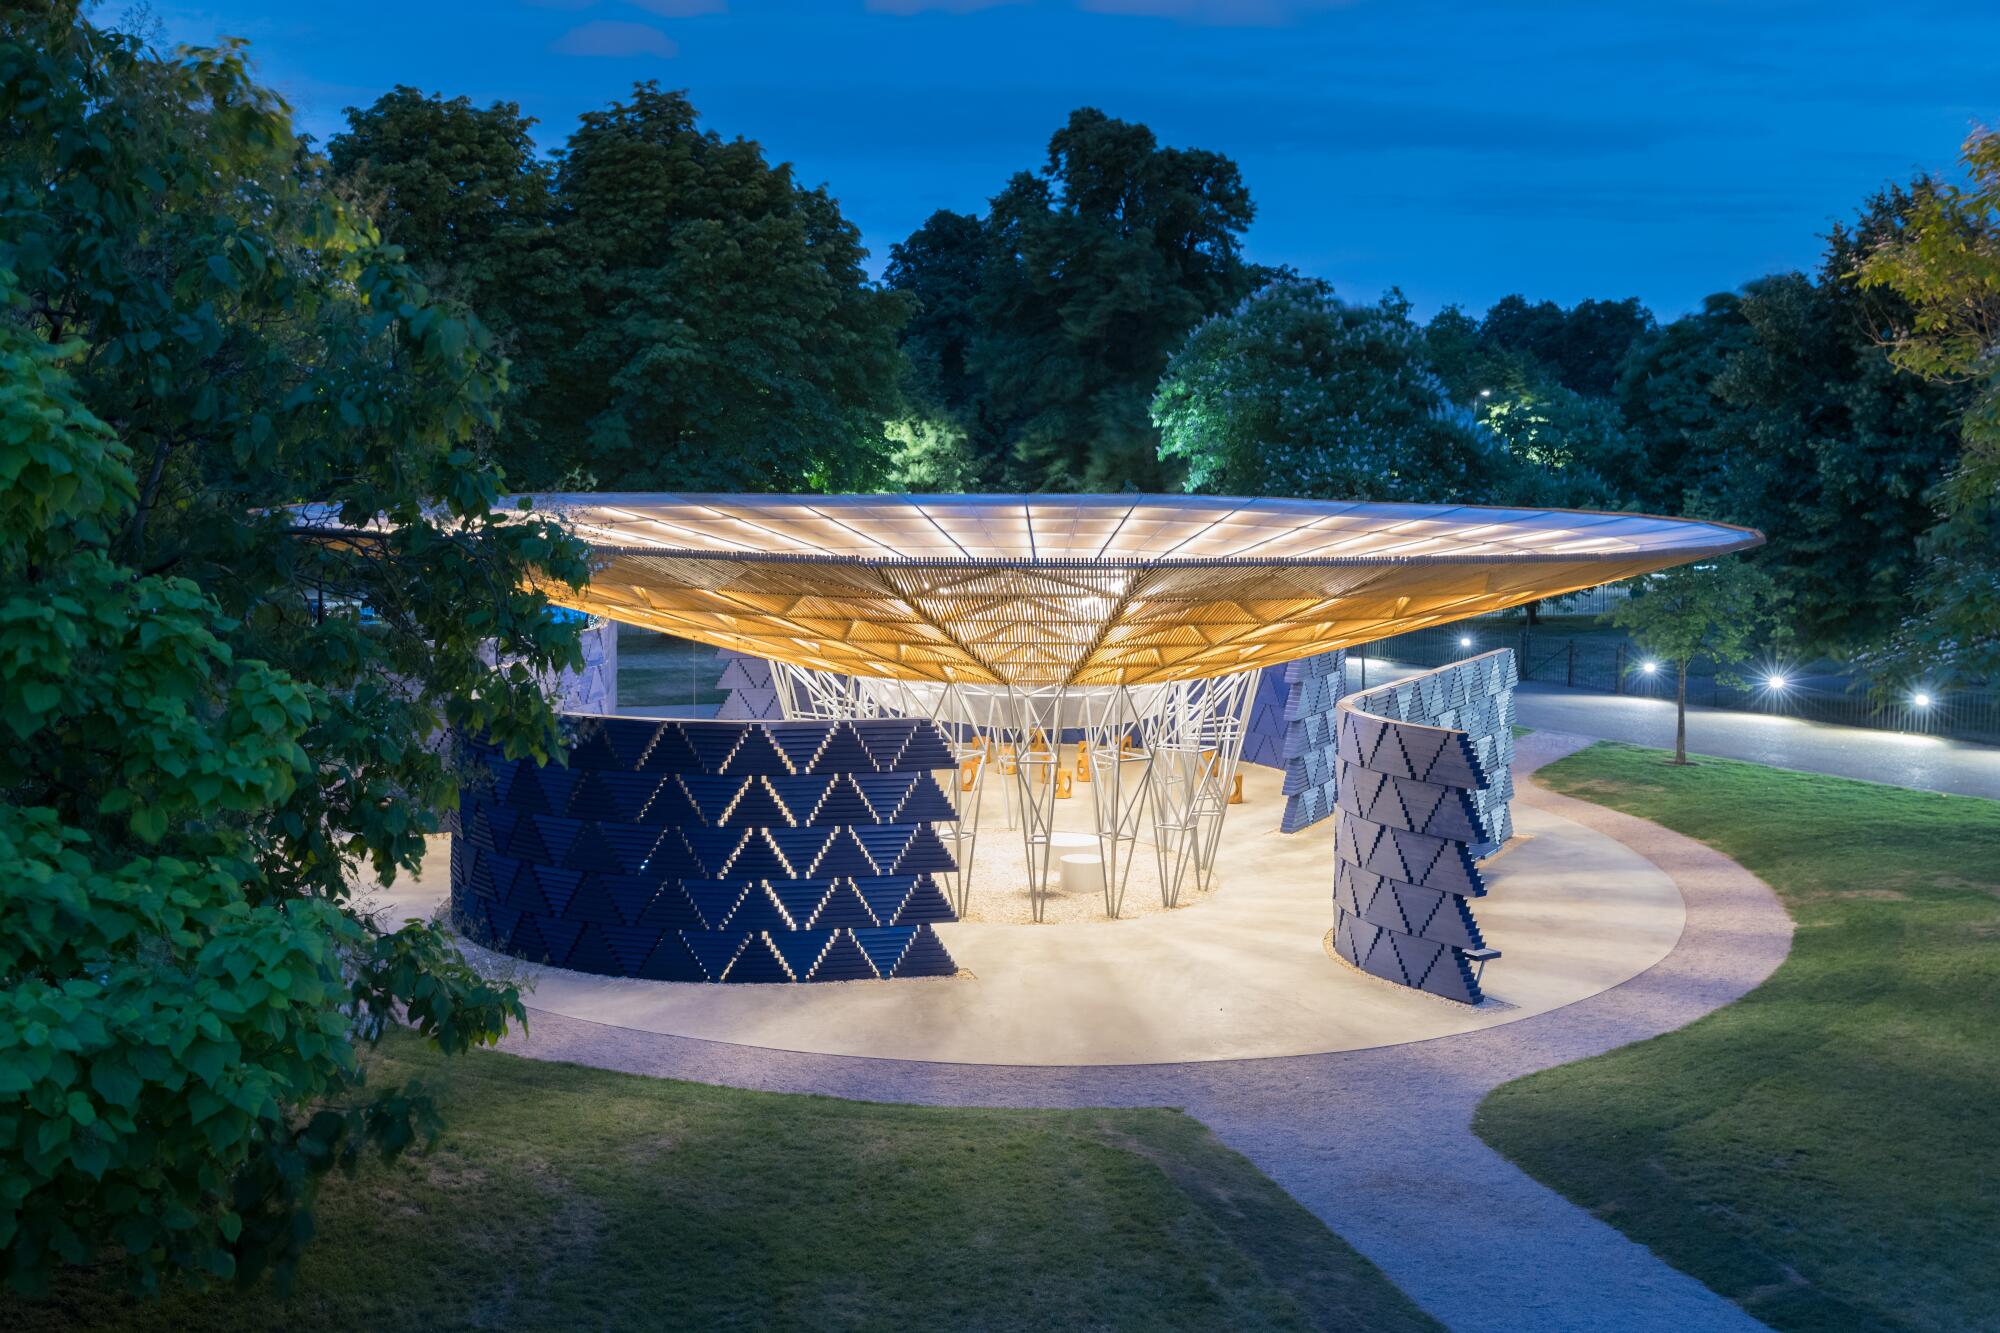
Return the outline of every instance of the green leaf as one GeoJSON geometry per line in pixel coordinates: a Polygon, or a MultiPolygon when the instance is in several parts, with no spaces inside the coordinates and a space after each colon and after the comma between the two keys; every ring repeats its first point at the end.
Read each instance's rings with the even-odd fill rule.
{"type": "Polygon", "coordinates": [[[142,1082],[121,1060],[105,1059],[94,1063],[91,1070],[91,1084],[94,1091],[110,1105],[130,1109],[136,1105],[142,1082]]]}

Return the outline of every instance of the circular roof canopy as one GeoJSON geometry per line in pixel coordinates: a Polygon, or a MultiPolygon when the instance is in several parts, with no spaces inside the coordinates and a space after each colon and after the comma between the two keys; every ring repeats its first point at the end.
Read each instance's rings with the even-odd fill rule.
{"type": "Polygon", "coordinates": [[[1720,524],[1625,514],[1378,503],[1149,495],[841,495],[567,494],[535,497],[536,508],[555,512],[595,549],[597,572],[585,590],[549,586],[552,601],[616,620],[803,666],[862,676],[1022,685],[1159,683],[1253,669],[1758,545],[1759,533],[1720,524]]]}

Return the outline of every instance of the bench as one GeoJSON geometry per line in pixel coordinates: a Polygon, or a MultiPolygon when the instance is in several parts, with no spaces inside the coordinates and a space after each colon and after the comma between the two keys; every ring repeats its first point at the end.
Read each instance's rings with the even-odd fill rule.
{"type": "Polygon", "coordinates": [[[1463,950],[1463,956],[1469,961],[1475,964],[1474,981],[1477,985],[1483,975],[1484,966],[1489,962],[1502,956],[1501,950],[1489,947],[1463,950]]]}

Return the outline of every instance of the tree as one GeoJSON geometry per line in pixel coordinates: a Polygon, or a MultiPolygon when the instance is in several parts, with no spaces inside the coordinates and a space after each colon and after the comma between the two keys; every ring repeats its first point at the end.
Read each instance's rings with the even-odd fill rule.
{"type": "Polygon", "coordinates": [[[1950,475],[1932,494],[1939,518],[1922,540],[1924,567],[1914,589],[1918,613],[1899,626],[1890,641],[1887,662],[1903,672],[1992,678],[2000,673],[2000,134],[1980,131],[1963,146],[1968,184],[1933,183],[1918,193],[1896,229],[1886,230],[1860,259],[1857,275],[1864,290],[1893,293],[1902,308],[1882,329],[1897,365],[1933,381],[1964,386],[1967,397],[1958,425],[1962,451],[1950,475]]]}
{"type": "Polygon", "coordinates": [[[554,622],[531,582],[578,583],[587,553],[552,524],[495,509],[504,479],[469,448],[474,431],[491,426],[503,379],[483,328],[437,307],[400,254],[332,193],[280,101],[248,79],[239,48],[159,55],[58,5],[0,20],[0,268],[12,272],[0,333],[0,662],[8,740],[0,770],[0,1229],[13,1284],[33,1289],[56,1263],[115,1256],[143,1286],[175,1272],[248,1275],[290,1261],[311,1232],[304,1209],[318,1175],[369,1146],[397,1151],[428,1124],[420,1089],[362,1087],[363,1051],[389,1021],[406,1021],[450,1051],[495,1039],[522,1011],[512,988],[485,983],[432,924],[378,927],[352,901],[356,879],[415,867],[459,779],[444,734],[482,731],[514,754],[549,754],[558,730],[535,674],[579,661],[574,628],[554,622]]]}
{"type": "Polygon", "coordinates": [[[1861,255],[1902,225],[1899,219],[1928,186],[1890,190],[1869,201],[1853,225],[1833,228],[1819,271],[1768,276],[1731,295],[1711,297],[1701,313],[1673,323],[1631,360],[1623,383],[1625,411],[1648,464],[1634,475],[1654,482],[1636,497],[1641,508],[1703,512],[1765,531],[1769,543],[1758,559],[1785,597],[1791,632],[1811,652],[1848,656],[1878,641],[1904,619],[1911,580],[1921,566],[1919,539],[1935,520],[1928,495],[1952,464],[1961,391],[1898,371],[1875,338],[1877,323],[1891,314],[1886,296],[1865,294],[1853,276],[1861,255]]]}
{"type": "Polygon", "coordinates": [[[906,395],[930,409],[964,420],[974,412],[979,384],[971,369],[972,347],[980,326],[974,308],[982,286],[987,243],[983,222],[977,217],[939,209],[903,243],[892,245],[883,280],[888,288],[908,294],[913,310],[902,331],[901,344],[908,361],[906,395]]]}
{"type": "Polygon", "coordinates": [[[1643,342],[1657,327],[1653,314],[1634,296],[1618,301],[1587,299],[1576,304],[1566,312],[1562,343],[1554,362],[1558,382],[1578,394],[1595,397],[1608,396],[1615,390],[1623,366],[1634,348],[1643,342]]]}
{"type": "Polygon", "coordinates": [[[993,463],[996,450],[973,443],[975,431],[987,442],[977,379],[971,368],[971,352],[979,327],[975,306],[981,286],[987,242],[982,221],[974,216],[939,210],[903,243],[892,246],[884,285],[909,297],[913,311],[902,332],[904,414],[887,427],[894,448],[889,467],[889,483],[901,490],[920,492],[959,492],[1002,480],[1000,468],[982,477],[981,459],[993,463]]]}
{"type": "Polygon", "coordinates": [[[1480,342],[1489,350],[1525,359],[1533,374],[1584,395],[1605,396],[1614,389],[1621,368],[1632,348],[1654,330],[1653,315],[1634,297],[1620,301],[1586,300],[1566,311],[1551,301],[1531,303],[1520,295],[1510,295],[1493,304],[1480,324],[1480,342]]]}
{"type": "Polygon", "coordinates": [[[1644,455],[1636,501],[1640,509],[1662,513],[1679,511],[1689,494],[1714,493],[1724,459],[1708,435],[1717,417],[1714,383],[1735,352],[1748,343],[1751,334],[1737,295],[1726,293],[1706,297],[1700,310],[1675,321],[1632,350],[1620,378],[1617,393],[1621,414],[1644,455]]]}
{"type": "Polygon", "coordinates": [[[394,236],[474,311],[492,314],[509,352],[514,390],[495,449],[522,484],[541,488],[584,477],[603,487],[736,490],[865,489],[881,482],[892,450],[883,423],[900,415],[896,338],[908,301],[867,281],[859,235],[824,189],[801,188],[786,165],[769,165],[757,144],[701,130],[686,95],[637,84],[630,99],[584,115],[551,172],[532,155],[527,120],[509,103],[487,109],[399,88],[364,111],[349,110],[351,130],[334,141],[337,168],[359,192],[382,191],[394,236]]]}
{"type": "Polygon", "coordinates": [[[1654,328],[1651,315],[1634,299],[1618,302],[1587,300],[1566,311],[1552,302],[1531,303],[1514,294],[1500,300],[1478,321],[1456,307],[1442,309],[1424,330],[1428,355],[1452,401],[1473,408],[1482,422],[1497,435],[1518,464],[1496,500],[1553,507],[1619,507],[1654,489],[1641,443],[1628,432],[1610,395],[1629,352],[1654,328]]]}
{"type": "Polygon", "coordinates": [[[1171,361],[1151,405],[1163,456],[1183,469],[1186,489],[1213,493],[1397,500],[1463,500],[1478,494],[1509,466],[1499,443],[1464,410],[1452,407],[1426,361],[1423,335],[1394,296],[1373,307],[1340,302],[1325,283],[1284,279],[1261,288],[1231,312],[1203,322],[1171,361]]]}
{"type": "Polygon", "coordinates": [[[770,166],[756,143],[701,131],[686,95],[637,84],[629,101],[585,114],[561,157],[557,178],[560,244],[581,291],[558,343],[524,343],[518,355],[537,364],[544,390],[526,407],[553,457],[608,486],[700,490],[866,490],[880,482],[890,450],[883,424],[897,414],[897,332],[907,312],[905,299],[867,282],[859,236],[824,189],[800,188],[787,165],[770,166]]]}
{"type": "Polygon", "coordinates": [[[916,493],[960,493],[977,488],[978,471],[963,428],[949,417],[914,414],[888,424],[887,430],[894,447],[889,464],[888,483],[898,491],[916,493]]]}
{"type": "Polygon", "coordinates": [[[1686,689],[1690,664],[1699,656],[1724,667],[1745,661],[1757,644],[1774,591],[1770,579],[1754,565],[1737,559],[1715,564],[1682,566],[1645,577],[1634,586],[1631,596],[1606,617],[1612,624],[1626,628],[1641,651],[1672,665],[1676,673],[1676,735],[1673,763],[1686,765],[1686,689]]]}
{"type": "Polygon", "coordinates": [[[1943,476],[1956,452],[1953,425],[1959,406],[1952,391],[1898,371],[1868,334],[1848,258],[1835,249],[1817,282],[1797,274],[1766,278],[1745,288],[1740,308],[1749,335],[1711,385],[1718,411],[1708,437],[1723,463],[1714,487],[1723,516],[1765,532],[1769,543],[1758,559],[1787,597],[1792,630],[1803,642],[1825,652],[1850,653],[1878,640],[1904,617],[1910,583],[1918,568],[1917,541],[1935,519],[1926,496],[1943,476]]]}
{"type": "Polygon", "coordinates": [[[346,108],[349,129],[328,141],[331,174],[377,223],[385,241],[402,247],[435,296],[463,312],[475,312],[511,356],[504,413],[492,447],[513,475],[533,485],[551,484],[570,467],[569,460],[550,455],[527,408],[546,389],[546,358],[520,356],[521,349],[557,347],[575,331],[570,319],[580,289],[555,242],[553,172],[537,151],[530,133],[536,122],[513,103],[497,102],[482,110],[463,97],[448,99],[400,85],[366,108],[346,108]]]}
{"type": "Polygon", "coordinates": [[[1455,304],[1443,307],[1425,327],[1427,356],[1452,402],[1469,407],[1495,396],[1514,396],[1526,391],[1542,377],[1539,366],[1528,356],[1488,343],[1482,336],[1480,322],[1455,304]]]}
{"type": "Polygon", "coordinates": [[[1631,438],[1614,402],[1604,398],[1588,397],[1558,384],[1480,400],[1478,418],[1518,464],[1517,480],[1502,499],[1509,503],[1559,508],[1618,508],[1627,503],[1643,483],[1644,459],[1638,443],[1631,438]]]}
{"type": "Polygon", "coordinates": [[[1030,489],[1159,490],[1169,481],[1147,407],[1161,373],[1194,324],[1240,299],[1253,286],[1253,273],[1240,257],[1239,240],[1254,211],[1234,161],[1205,150],[1161,148],[1149,129],[1084,107],[1052,136],[1043,172],[1017,174],[993,201],[986,225],[988,245],[976,309],[980,327],[971,358],[999,467],[1016,483],[1030,489]]]}
{"type": "Polygon", "coordinates": [[[498,102],[482,110],[463,97],[451,99],[399,85],[364,109],[346,108],[349,129],[328,140],[328,165],[336,178],[353,182],[364,195],[385,242],[402,246],[416,259],[430,285],[482,307],[487,320],[514,303],[503,299],[517,281],[517,252],[546,231],[550,223],[552,174],[537,154],[531,133],[536,120],[522,115],[517,104],[498,102]]]}

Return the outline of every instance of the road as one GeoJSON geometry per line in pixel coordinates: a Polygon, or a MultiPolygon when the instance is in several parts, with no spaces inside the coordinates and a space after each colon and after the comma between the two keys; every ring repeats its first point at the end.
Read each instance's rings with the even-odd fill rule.
{"type": "MultiPolygon", "coordinates": [[[[2000,799],[2000,747],[1912,734],[1831,725],[1766,714],[1700,707],[1688,708],[1688,751],[1786,768],[1880,782],[1917,789],[2000,799]]],[[[1596,693],[1533,681],[1516,687],[1517,721],[1523,726],[1671,749],[1676,714],[1672,702],[1596,693]]],[[[1367,671],[1371,684],[1415,673],[1420,669],[1370,658],[1367,671]]]]}

